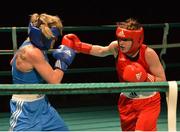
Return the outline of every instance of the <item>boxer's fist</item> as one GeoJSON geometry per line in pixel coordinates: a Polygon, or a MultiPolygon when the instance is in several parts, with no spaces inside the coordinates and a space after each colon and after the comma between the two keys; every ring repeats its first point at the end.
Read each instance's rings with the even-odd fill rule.
{"type": "Polygon", "coordinates": [[[126,66],[124,69],[123,74],[123,78],[125,81],[132,82],[142,82],[146,81],[147,77],[147,73],[141,64],[134,62],[132,63],[131,64],[126,66]]]}
{"type": "Polygon", "coordinates": [[[79,46],[78,45],[80,42],[81,44],[81,42],[78,37],[74,34],[66,34],[68,35],[64,35],[62,39],[62,45],[65,45],[73,49],[75,49],[75,45],[79,46]]]}
{"type": "Polygon", "coordinates": [[[64,72],[72,62],[74,58],[76,53],[75,52],[74,50],[64,45],[60,45],[59,48],[52,52],[53,57],[58,60],[56,61],[55,66],[55,67],[63,70],[64,72]]]}
{"type": "Polygon", "coordinates": [[[64,35],[64,37],[62,39],[62,45],[65,45],[77,51],[77,52],[86,53],[84,54],[89,54],[92,47],[92,45],[90,44],[85,43],[80,41],[80,39],[74,34],[66,34],[68,35],[64,35]]]}

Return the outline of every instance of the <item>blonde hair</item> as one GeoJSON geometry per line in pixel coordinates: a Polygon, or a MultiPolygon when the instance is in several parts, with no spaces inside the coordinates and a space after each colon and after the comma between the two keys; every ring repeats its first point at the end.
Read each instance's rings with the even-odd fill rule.
{"type": "Polygon", "coordinates": [[[58,16],[51,15],[44,13],[41,14],[35,13],[31,15],[30,16],[30,21],[33,25],[34,26],[40,29],[41,29],[42,32],[45,36],[46,37],[49,39],[49,38],[53,38],[54,36],[51,30],[51,27],[55,27],[58,28],[60,33],[62,34],[62,30],[63,26],[61,20],[58,16]]]}

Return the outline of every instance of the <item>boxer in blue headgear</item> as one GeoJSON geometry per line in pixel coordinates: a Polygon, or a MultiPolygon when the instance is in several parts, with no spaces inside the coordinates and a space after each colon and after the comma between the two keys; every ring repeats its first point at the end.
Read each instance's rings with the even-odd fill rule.
{"type": "MultiPolygon", "coordinates": [[[[75,56],[75,51],[72,49],[64,45],[60,45],[57,49],[53,51],[52,55],[56,60],[54,67],[51,66],[48,61],[47,54],[46,50],[52,48],[58,38],[58,36],[62,34],[62,25],[61,21],[59,17],[46,14],[45,13],[41,14],[33,13],[30,18],[30,22],[28,30],[28,37],[23,43],[18,50],[14,56],[11,62],[12,68],[12,78],[14,84],[37,84],[44,83],[55,84],[60,83],[63,77],[65,71],[72,62],[75,56]]],[[[20,94],[13,94],[12,98],[10,102],[11,115],[10,122],[10,131],[67,131],[68,128],[61,117],[57,112],[50,104],[47,99],[46,95],[34,94],[24,94],[26,95],[20,94]]]]}
{"type": "Polygon", "coordinates": [[[32,44],[33,44],[40,49],[44,50],[48,50],[51,46],[51,44],[54,38],[55,40],[59,35],[60,37],[60,32],[58,28],[56,27],[52,27],[50,28],[53,35],[53,37],[49,38],[48,38],[44,35],[43,34],[41,30],[42,29],[40,29],[37,27],[32,25],[34,24],[30,23],[28,28],[28,32],[29,38],[32,44]]]}

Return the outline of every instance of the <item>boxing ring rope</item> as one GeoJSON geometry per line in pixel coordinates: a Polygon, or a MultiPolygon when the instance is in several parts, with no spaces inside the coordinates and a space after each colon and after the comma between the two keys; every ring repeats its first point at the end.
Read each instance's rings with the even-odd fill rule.
{"type": "MultiPolygon", "coordinates": [[[[149,83],[151,82],[135,83],[119,83],[115,82],[103,83],[71,83],[65,84],[67,83],[61,84],[0,84],[0,95],[23,94],[59,94],[57,95],[66,94],[94,94],[111,93],[130,92],[132,91],[137,92],[141,91],[148,92],[153,91],[166,92],[168,111],[168,131],[176,131],[176,122],[177,104],[178,92],[180,89],[180,81],[169,81],[167,82],[157,82],[149,83]]],[[[162,57],[166,52],[166,48],[171,48],[180,47],[180,43],[167,43],[167,38],[170,28],[180,28],[180,23],[166,23],[162,24],[144,24],[144,28],[164,28],[162,44],[158,44],[150,45],[149,46],[155,49],[161,49],[160,56],[161,61],[165,69],[168,64],[165,64],[162,57]]],[[[17,32],[26,32],[28,27],[0,27],[0,32],[11,32],[12,36],[13,50],[0,50],[0,55],[5,55],[14,54],[17,49],[17,32]]],[[[100,26],[82,26],[74,27],[70,26],[68,27],[64,27],[64,31],[105,31],[103,30],[110,31],[115,30],[116,25],[104,25],[100,26]]],[[[73,69],[69,69],[67,73],[75,73],[92,72],[97,71],[95,72],[112,71],[116,68],[108,67],[103,67],[105,68],[99,67],[101,68],[85,68],[73,69]]],[[[9,71],[0,71],[0,76],[9,75],[12,73],[9,71]]]]}
{"type": "Polygon", "coordinates": [[[152,82],[154,83],[149,82],[145,82],[141,83],[142,82],[134,83],[120,83],[116,82],[106,83],[74,83],[54,84],[0,84],[0,95],[22,94],[56,94],[60,95],[69,94],[97,94],[110,93],[131,92],[131,91],[138,92],[140,91],[145,92],[159,91],[160,92],[166,92],[168,110],[167,114],[168,120],[168,130],[171,131],[176,131],[176,120],[177,106],[178,90],[180,90],[180,81],[170,81],[166,82],[152,82]]]}
{"type": "MultiPolygon", "coordinates": [[[[22,94],[28,94],[26,93],[33,94],[62,94],[60,95],[67,94],[86,94],[111,93],[130,92],[132,91],[137,92],[141,91],[142,92],[150,92],[155,91],[164,92],[168,92],[169,90],[170,84],[168,83],[173,81],[168,81],[170,82],[152,82],[154,83],[149,82],[145,82],[141,83],[142,82],[132,83],[126,83],[112,82],[106,83],[108,82],[94,83],[73,83],[53,84],[0,84],[0,95],[22,94]]],[[[180,90],[180,81],[176,81],[175,83],[177,83],[178,90],[180,90]]]]}

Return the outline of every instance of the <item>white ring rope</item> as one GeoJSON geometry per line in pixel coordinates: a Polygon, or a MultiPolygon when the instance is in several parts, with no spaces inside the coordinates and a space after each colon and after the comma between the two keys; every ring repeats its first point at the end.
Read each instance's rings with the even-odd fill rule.
{"type": "Polygon", "coordinates": [[[166,95],[167,102],[168,114],[167,112],[168,116],[167,114],[168,118],[168,130],[171,131],[176,131],[176,118],[177,106],[178,90],[178,86],[176,81],[168,81],[169,86],[169,90],[166,95]]]}

